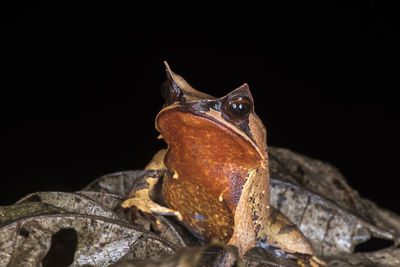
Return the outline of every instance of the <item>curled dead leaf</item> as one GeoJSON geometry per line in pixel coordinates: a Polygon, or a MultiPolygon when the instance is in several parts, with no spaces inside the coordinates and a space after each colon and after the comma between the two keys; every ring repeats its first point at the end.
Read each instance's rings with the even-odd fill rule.
{"type": "Polygon", "coordinates": [[[312,243],[317,255],[324,257],[331,257],[345,255],[353,252],[355,247],[359,244],[366,241],[372,237],[376,237],[391,240],[396,245],[400,240],[398,234],[400,230],[400,216],[380,208],[369,200],[360,197],[357,192],[349,186],[343,176],[337,169],[326,163],[300,155],[285,149],[273,148],[270,151],[271,176],[280,179],[271,179],[271,204],[292,220],[312,243]]]}
{"type": "Polygon", "coordinates": [[[42,261],[49,259],[48,251],[55,251],[50,249],[59,246],[58,251],[64,247],[53,244],[55,235],[67,229],[72,230],[67,232],[78,237],[71,258],[57,259],[61,263],[66,263],[78,266],[86,265],[107,266],[129,256],[135,260],[152,258],[156,259],[162,255],[174,253],[179,247],[163,238],[140,227],[129,224],[125,219],[116,215],[105,207],[99,208],[97,203],[84,197],[68,193],[44,192],[30,195],[14,205],[0,208],[1,217],[8,219],[2,221],[0,232],[0,261],[2,265],[15,266],[36,266],[41,265],[42,261]],[[80,199],[73,205],[68,201],[80,199]],[[101,216],[93,215],[97,211],[101,216]]]}

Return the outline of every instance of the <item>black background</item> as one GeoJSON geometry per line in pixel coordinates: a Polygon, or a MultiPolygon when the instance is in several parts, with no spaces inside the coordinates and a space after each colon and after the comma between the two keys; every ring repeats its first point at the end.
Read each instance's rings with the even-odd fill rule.
{"type": "MultiPolygon", "coordinates": [[[[90,10],[82,11],[79,6],[71,9],[47,3],[21,3],[9,9],[2,25],[1,42],[3,46],[1,54],[2,77],[1,108],[2,119],[1,146],[2,153],[0,205],[11,204],[29,192],[54,190],[65,191],[78,190],[97,177],[110,172],[143,168],[156,151],[164,147],[163,141],[157,140],[153,121],[163,102],[159,93],[161,84],[165,78],[163,60],[167,60],[175,72],[181,74],[194,87],[215,96],[222,96],[245,82],[249,83],[256,105],[256,112],[266,125],[269,145],[285,147],[297,152],[332,163],[341,170],[351,185],[366,197],[385,207],[400,212],[397,181],[399,177],[398,155],[400,147],[397,85],[399,55],[396,40],[399,32],[394,26],[395,8],[370,1],[360,6],[345,9],[334,3],[320,8],[286,9],[269,9],[255,14],[252,21],[252,13],[247,12],[249,19],[239,12],[220,25],[209,23],[206,31],[187,26],[191,13],[182,18],[179,12],[151,16],[142,10],[131,7],[118,7],[100,12],[90,10]]],[[[193,19],[198,25],[209,21],[209,15],[205,13],[193,19]]]]}

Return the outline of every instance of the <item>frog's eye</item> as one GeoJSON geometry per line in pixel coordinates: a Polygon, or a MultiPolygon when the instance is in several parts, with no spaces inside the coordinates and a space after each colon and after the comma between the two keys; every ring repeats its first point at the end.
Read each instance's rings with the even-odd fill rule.
{"type": "Polygon", "coordinates": [[[249,99],[241,97],[237,97],[239,98],[230,99],[226,101],[223,105],[223,107],[225,114],[229,117],[234,120],[243,119],[248,116],[248,115],[252,110],[252,104],[249,99]]]}
{"type": "Polygon", "coordinates": [[[171,82],[168,80],[162,83],[160,93],[161,91],[161,96],[165,99],[163,100],[168,100],[170,97],[170,90],[171,82]]]}

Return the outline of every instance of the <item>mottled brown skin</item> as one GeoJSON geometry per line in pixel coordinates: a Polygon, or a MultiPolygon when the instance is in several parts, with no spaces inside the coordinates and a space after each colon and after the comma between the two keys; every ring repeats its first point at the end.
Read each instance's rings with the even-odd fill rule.
{"type": "Polygon", "coordinates": [[[173,73],[166,63],[169,82],[167,88],[169,97],[156,119],[156,127],[168,145],[168,149],[160,151],[146,167],[147,170],[165,170],[162,187],[162,194],[166,207],[153,202],[149,196],[158,179],[151,177],[147,178],[148,187],[131,193],[121,206],[126,207],[134,206],[145,212],[176,215],[196,236],[206,241],[216,238],[239,248],[240,257],[261,241],[280,248],[286,252],[313,255],[311,246],[298,229],[287,218],[277,211],[273,211],[269,205],[269,178],[266,139],[266,131],[261,121],[254,112],[253,99],[246,83],[222,98],[216,98],[194,89],[181,77],[173,73]],[[244,109],[237,111],[238,104],[243,104],[244,109]]]}
{"type": "Polygon", "coordinates": [[[160,114],[157,118],[157,128],[160,132],[169,146],[165,161],[167,169],[176,171],[180,176],[174,179],[171,175],[164,178],[163,193],[167,206],[175,210],[179,210],[183,217],[183,221],[194,228],[197,232],[204,233],[208,240],[215,238],[228,242],[233,233],[233,218],[248,172],[258,166],[262,159],[242,138],[224,126],[210,119],[197,116],[174,109],[170,109],[160,114]]]}

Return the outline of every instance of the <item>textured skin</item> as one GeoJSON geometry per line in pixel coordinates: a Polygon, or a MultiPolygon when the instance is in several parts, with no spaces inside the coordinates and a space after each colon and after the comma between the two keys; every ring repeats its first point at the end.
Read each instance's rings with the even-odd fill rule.
{"type": "Polygon", "coordinates": [[[166,204],[174,210],[179,210],[183,217],[183,222],[193,228],[195,232],[203,233],[208,240],[214,237],[226,242],[232,237],[234,223],[233,219],[240,196],[249,171],[257,167],[261,158],[247,142],[224,126],[211,120],[188,113],[183,113],[176,110],[168,110],[159,116],[157,121],[160,132],[169,145],[169,149],[165,159],[165,166],[179,175],[175,178],[171,175],[164,177],[163,194],[166,204]]]}

